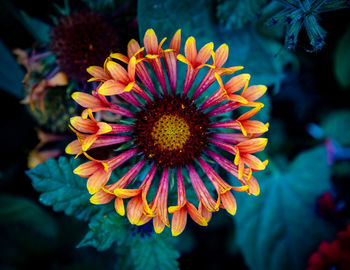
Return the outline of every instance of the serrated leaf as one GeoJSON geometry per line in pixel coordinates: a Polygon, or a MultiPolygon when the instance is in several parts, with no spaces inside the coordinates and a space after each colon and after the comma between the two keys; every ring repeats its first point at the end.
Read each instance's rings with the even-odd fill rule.
{"type": "Polygon", "coordinates": [[[0,88],[13,95],[18,98],[23,98],[23,88],[22,81],[24,77],[24,73],[18,64],[13,56],[3,43],[4,42],[0,41],[0,56],[1,60],[0,69],[0,88]]]}
{"type": "Polygon", "coordinates": [[[20,225],[47,237],[53,237],[57,235],[57,227],[52,217],[47,213],[36,203],[26,198],[17,196],[1,194],[0,197],[0,225],[6,225],[11,226],[16,225],[20,225]]]}
{"type": "Polygon", "coordinates": [[[334,70],[336,78],[339,84],[343,87],[350,87],[350,24],[344,34],[339,41],[335,50],[334,65],[334,70]]]}
{"type": "Polygon", "coordinates": [[[315,209],[317,197],[330,188],[330,170],[326,162],[326,151],[322,146],[300,154],[292,163],[287,171],[275,176],[258,177],[261,188],[261,194],[257,197],[247,198],[242,194],[237,194],[237,201],[238,209],[235,219],[238,231],[237,236],[237,242],[250,269],[255,270],[277,270],[281,269],[292,270],[305,269],[308,258],[316,249],[320,241],[330,239],[335,235],[334,227],[316,215],[315,209]]]}
{"type": "Polygon", "coordinates": [[[350,146],[350,132],[349,128],[348,123],[350,123],[350,110],[344,109],[345,110],[340,110],[334,111],[329,114],[325,117],[321,123],[321,127],[323,128],[325,136],[330,137],[334,139],[343,146],[350,146]]]}
{"type": "Polygon", "coordinates": [[[20,11],[20,18],[23,25],[27,30],[35,39],[41,43],[46,44],[50,43],[50,33],[51,27],[47,24],[35,18],[30,17],[30,16],[23,11],[20,11]]]}
{"type": "Polygon", "coordinates": [[[68,215],[73,215],[79,219],[88,220],[102,209],[95,205],[91,204],[89,200],[91,195],[88,192],[86,186],[86,179],[80,177],[73,173],[73,171],[80,163],[80,161],[73,158],[60,157],[57,161],[53,159],[49,159],[44,163],[37,166],[31,170],[27,171],[27,175],[31,178],[33,186],[37,191],[41,193],[39,200],[45,205],[52,206],[55,211],[63,211],[68,215]]]}
{"type": "MultiPolygon", "coordinates": [[[[130,224],[126,218],[120,216],[114,212],[108,213],[110,214],[95,216],[89,225],[89,231],[77,247],[92,246],[101,251],[108,250],[114,243],[118,254],[117,263],[122,269],[158,270],[167,270],[178,269],[178,262],[175,260],[179,257],[179,253],[172,245],[168,236],[164,233],[159,235],[152,232],[143,233],[139,227],[130,224]]],[[[152,226],[150,223],[143,226],[152,226]]]]}
{"type": "Polygon", "coordinates": [[[94,218],[89,224],[89,231],[78,245],[77,247],[91,246],[95,247],[99,251],[103,251],[110,248],[113,243],[117,242],[122,243],[125,239],[128,232],[129,226],[125,223],[126,219],[125,217],[122,217],[115,213],[111,213],[107,215],[99,215],[94,218]]]}
{"type": "Polygon", "coordinates": [[[129,238],[130,240],[129,244],[131,248],[130,257],[133,262],[135,270],[172,270],[179,269],[177,259],[180,255],[179,252],[170,245],[168,239],[162,234],[159,235],[154,233],[150,236],[146,236],[142,237],[138,235],[129,238]]]}

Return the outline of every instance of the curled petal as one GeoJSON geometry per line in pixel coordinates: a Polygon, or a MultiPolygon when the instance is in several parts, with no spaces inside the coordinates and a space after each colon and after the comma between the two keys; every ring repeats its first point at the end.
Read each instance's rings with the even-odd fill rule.
{"type": "Polygon", "coordinates": [[[177,236],[182,233],[185,228],[187,221],[187,211],[185,207],[181,207],[180,209],[173,214],[171,226],[171,231],[173,236],[177,236]]]}
{"type": "Polygon", "coordinates": [[[192,36],[188,38],[185,44],[185,50],[184,48],[185,54],[185,55],[187,59],[192,65],[195,64],[197,56],[196,42],[195,41],[194,36],[193,38],[192,36]]]}
{"type": "Polygon", "coordinates": [[[125,84],[118,82],[114,80],[108,80],[102,84],[98,90],[98,92],[99,94],[108,96],[122,94],[125,90],[125,84]]]}

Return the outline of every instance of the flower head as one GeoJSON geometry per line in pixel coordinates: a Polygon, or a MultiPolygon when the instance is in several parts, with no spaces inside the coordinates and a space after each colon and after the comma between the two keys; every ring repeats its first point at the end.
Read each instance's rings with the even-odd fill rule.
{"type": "Polygon", "coordinates": [[[166,226],[170,226],[173,236],[179,235],[185,228],[188,214],[199,225],[206,226],[215,212],[222,208],[232,215],[236,214],[236,201],[231,191],[259,195],[259,186],[252,172],[265,169],[268,161],[262,161],[253,154],[266,148],[267,139],[259,137],[268,130],[268,125],[251,119],[263,106],[257,99],[266,92],[266,87],[261,85],[248,86],[250,75],[244,74],[234,76],[225,83],[223,76],[233,73],[243,67],[223,67],[228,57],[228,46],[224,44],[214,51],[214,43],[208,43],[197,52],[195,39],[191,37],[186,40],[184,55],[180,54],[181,30],[177,31],[171,40],[169,49],[162,49],[165,38],[159,43],[154,30],[148,29],[144,38],[144,49],[136,40],[131,40],[128,45],[128,56],[117,53],[111,54],[106,60],[103,67],[95,66],[87,68],[92,80],[100,82],[93,94],[73,93],[74,100],[85,108],[81,117],[72,117],[71,125],[78,138],[67,146],[66,152],[72,154],[84,154],[91,160],[77,167],[74,172],[83,177],[88,178],[87,184],[89,192],[93,195],[90,201],[95,204],[104,204],[114,200],[115,209],[121,216],[126,214],[131,224],[142,225],[152,220],[155,231],[160,234],[166,226]],[[90,156],[90,149],[115,145],[117,155],[105,160],[99,160],[90,156]],[[93,112],[105,111],[123,116],[122,123],[108,123],[95,120],[93,112]],[[237,118],[222,121],[222,115],[240,107],[253,107],[237,118]],[[112,170],[129,161],[129,169],[119,180],[110,179],[112,170]],[[237,184],[228,183],[219,174],[221,168],[237,178],[237,184]],[[202,94],[216,81],[218,90],[203,101],[202,94]],[[168,206],[168,195],[172,190],[176,186],[177,204],[168,206]],[[187,66],[186,78],[179,78],[177,72],[179,62],[187,66]],[[207,69],[207,73],[199,82],[198,86],[193,86],[200,69],[207,69]],[[118,105],[109,100],[116,94],[129,105],[118,105]],[[193,191],[197,198],[197,202],[191,200],[185,195],[193,191]],[[152,68],[159,85],[154,84],[151,73],[148,68],[152,68]],[[215,190],[215,194],[208,188],[211,184],[215,190]],[[126,211],[123,203],[128,200],[126,211]],[[212,64],[206,64],[211,57],[212,64]],[[173,214],[170,221],[168,213],[173,214]],[[184,83],[181,88],[179,81],[184,83]],[[153,186],[154,192],[149,192],[153,186]],[[176,184],[172,185],[173,178],[176,184]]]}
{"type": "Polygon", "coordinates": [[[111,25],[105,21],[101,15],[91,11],[81,11],[61,17],[56,26],[54,26],[51,32],[51,49],[56,55],[57,61],[60,69],[78,81],[87,79],[88,75],[86,72],[86,68],[93,65],[101,65],[106,57],[109,55],[111,49],[116,49],[118,44],[115,31],[111,25]]]}

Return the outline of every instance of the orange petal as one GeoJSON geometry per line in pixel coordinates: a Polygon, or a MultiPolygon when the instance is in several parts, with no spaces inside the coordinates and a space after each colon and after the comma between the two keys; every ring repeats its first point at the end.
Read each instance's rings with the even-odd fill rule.
{"type": "Polygon", "coordinates": [[[197,56],[196,59],[197,64],[202,64],[206,63],[209,59],[211,55],[212,50],[213,50],[214,45],[211,41],[210,43],[208,43],[204,46],[202,47],[197,56]]]}
{"type": "Polygon", "coordinates": [[[228,48],[227,44],[222,44],[215,52],[215,61],[214,65],[219,68],[227,61],[229,50],[229,46],[228,48]]]}
{"type": "Polygon", "coordinates": [[[127,71],[119,64],[113,61],[109,61],[106,66],[107,66],[107,69],[110,73],[113,79],[119,82],[121,82],[125,84],[129,82],[129,77],[127,71]]]}
{"type": "MultiPolygon", "coordinates": [[[[99,66],[91,66],[87,68],[87,72],[91,75],[92,75],[94,80],[108,80],[108,77],[103,68],[99,66]]],[[[88,80],[91,81],[91,80],[92,79],[88,80]]]]}
{"type": "Polygon", "coordinates": [[[136,54],[140,49],[140,45],[139,44],[135,39],[131,39],[128,44],[127,47],[127,53],[129,58],[130,58],[136,54]]]}
{"type": "Polygon", "coordinates": [[[248,87],[244,93],[244,95],[243,96],[250,101],[254,101],[261,97],[263,95],[264,95],[267,90],[267,87],[263,85],[254,85],[249,87],[248,87]]]}
{"type": "Polygon", "coordinates": [[[248,81],[249,83],[250,75],[248,74],[242,74],[235,76],[228,81],[225,85],[225,89],[227,90],[229,94],[231,94],[240,90],[247,85],[248,81]]]}
{"type": "Polygon", "coordinates": [[[244,157],[244,161],[246,165],[252,169],[257,171],[262,170],[264,170],[266,168],[267,162],[263,163],[260,159],[253,155],[249,154],[245,154],[244,157]]]}
{"type": "Polygon", "coordinates": [[[173,49],[176,53],[177,54],[178,54],[180,49],[181,43],[181,29],[178,29],[174,35],[171,41],[170,45],[170,49],[173,49]]]}
{"type": "Polygon", "coordinates": [[[267,130],[268,132],[268,125],[262,123],[262,122],[254,120],[242,120],[244,121],[240,121],[244,127],[247,132],[247,133],[254,134],[261,134],[266,132],[267,130]]]}
{"type": "Polygon", "coordinates": [[[262,107],[259,106],[259,107],[254,108],[243,114],[239,117],[237,119],[238,121],[243,120],[249,119],[250,118],[259,112],[262,107]]]}
{"type": "Polygon", "coordinates": [[[101,168],[101,165],[98,163],[94,161],[89,161],[79,165],[75,170],[74,168],[73,172],[81,177],[87,178],[99,169],[101,168]]]}
{"type": "Polygon", "coordinates": [[[134,55],[130,60],[128,66],[128,70],[129,80],[133,82],[134,80],[135,82],[135,78],[136,62],[136,58],[134,55]]]}
{"type": "Polygon", "coordinates": [[[110,53],[110,57],[118,60],[127,64],[129,63],[129,58],[126,56],[120,53],[112,53],[111,55],[110,53]]]}
{"type": "Polygon", "coordinates": [[[116,211],[119,215],[124,216],[125,214],[125,210],[123,200],[122,198],[116,197],[114,205],[116,211]]]}
{"type": "Polygon", "coordinates": [[[90,198],[90,202],[93,204],[105,204],[111,201],[115,196],[109,193],[108,193],[101,189],[90,198]]]}
{"type": "Polygon", "coordinates": [[[141,218],[134,224],[140,226],[145,224],[152,219],[152,218],[143,214],[142,214],[141,218]]]}
{"type": "Polygon", "coordinates": [[[266,138],[256,138],[248,140],[239,143],[239,144],[236,145],[239,149],[240,152],[247,153],[253,153],[261,151],[264,149],[267,143],[268,139],[266,138]]]}
{"type": "Polygon", "coordinates": [[[74,92],[72,95],[72,97],[77,103],[83,107],[87,108],[105,106],[105,104],[96,97],[95,97],[92,95],[86,93],[80,92],[74,92]]]}
{"type": "Polygon", "coordinates": [[[75,154],[73,155],[80,153],[82,150],[82,146],[80,142],[78,141],[80,140],[75,140],[73,141],[66,146],[65,151],[68,154],[75,154]]]}
{"type": "Polygon", "coordinates": [[[221,200],[225,209],[228,210],[226,211],[232,215],[235,215],[237,207],[235,198],[234,198],[233,194],[229,191],[222,194],[221,195],[221,200]]]}
{"type": "Polygon", "coordinates": [[[193,204],[192,204],[188,202],[187,201],[186,205],[188,212],[193,221],[194,221],[198,224],[202,226],[207,226],[208,224],[206,220],[200,213],[193,204]]]}
{"type": "Polygon", "coordinates": [[[192,66],[192,65],[188,59],[182,55],[180,54],[178,54],[177,57],[178,60],[190,66],[192,66]]]}
{"type": "Polygon", "coordinates": [[[137,197],[133,197],[128,203],[127,208],[127,216],[131,224],[137,224],[141,218],[143,213],[143,203],[141,197],[142,196],[135,196],[137,197]]]}
{"type": "Polygon", "coordinates": [[[145,34],[144,39],[144,44],[147,54],[156,55],[158,52],[158,40],[156,35],[153,29],[148,29],[145,34]]]}
{"type": "Polygon", "coordinates": [[[83,119],[83,118],[79,116],[74,116],[76,117],[72,117],[70,120],[71,125],[77,130],[84,133],[94,133],[97,131],[97,127],[95,122],[89,119],[83,119]]]}
{"type": "Polygon", "coordinates": [[[140,194],[142,190],[140,189],[127,189],[117,188],[114,190],[114,194],[119,197],[123,198],[127,198],[134,197],[140,194]]]}
{"type": "Polygon", "coordinates": [[[188,38],[185,44],[185,49],[184,47],[185,55],[188,60],[192,65],[195,64],[197,56],[196,42],[195,41],[194,36],[193,38],[192,36],[188,38]]]}
{"type": "Polygon", "coordinates": [[[173,214],[171,228],[172,236],[177,236],[182,233],[185,228],[187,221],[187,211],[185,207],[181,207],[180,209],[173,214]]]}
{"type": "Polygon", "coordinates": [[[111,132],[113,128],[108,124],[104,122],[98,122],[97,125],[99,129],[97,133],[97,134],[101,135],[99,134],[105,134],[111,132]]]}
{"type": "Polygon", "coordinates": [[[82,143],[82,149],[84,152],[87,151],[96,140],[99,137],[95,134],[91,135],[90,135],[85,138],[82,143]]]}
{"type": "Polygon", "coordinates": [[[198,210],[201,215],[205,220],[208,223],[210,220],[212,216],[212,212],[211,212],[208,210],[207,210],[206,206],[205,208],[201,202],[200,201],[198,208],[198,210]]]}
{"type": "Polygon", "coordinates": [[[108,174],[104,171],[106,170],[99,169],[101,170],[98,170],[90,176],[87,182],[87,187],[90,194],[94,194],[100,190],[102,186],[104,186],[107,182],[109,178],[110,174],[108,174]]]}
{"type": "Polygon", "coordinates": [[[98,90],[98,92],[99,94],[108,96],[113,95],[117,95],[123,93],[125,88],[125,84],[118,82],[114,80],[108,80],[102,84],[98,90]]]}
{"type": "Polygon", "coordinates": [[[153,218],[153,223],[154,229],[157,234],[161,233],[164,229],[165,225],[159,216],[157,216],[153,218]]]}
{"type": "Polygon", "coordinates": [[[228,92],[228,99],[232,101],[244,104],[247,104],[248,102],[245,98],[240,95],[230,94],[228,92]]]}

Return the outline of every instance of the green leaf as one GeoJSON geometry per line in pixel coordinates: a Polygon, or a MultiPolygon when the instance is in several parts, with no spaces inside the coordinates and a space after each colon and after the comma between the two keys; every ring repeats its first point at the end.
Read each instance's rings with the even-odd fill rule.
{"type": "Polygon", "coordinates": [[[78,245],[78,248],[87,246],[91,246],[95,247],[99,251],[103,251],[109,249],[114,242],[123,243],[125,239],[128,232],[128,226],[126,217],[122,217],[115,213],[111,213],[104,215],[98,215],[93,218],[89,224],[89,231],[78,245]]]}
{"type": "Polygon", "coordinates": [[[23,25],[27,30],[35,39],[41,43],[45,44],[50,43],[50,34],[51,26],[50,26],[42,21],[39,20],[31,17],[23,11],[20,11],[20,19],[23,25]]]}
{"type": "Polygon", "coordinates": [[[350,130],[347,124],[348,123],[350,123],[350,110],[346,109],[342,109],[344,110],[339,110],[329,113],[321,123],[321,127],[323,128],[325,135],[325,136],[330,137],[334,139],[343,146],[350,146],[350,130]]]}
{"type": "Polygon", "coordinates": [[[138,234],[128,239],[130,240],[129,244],[131,248],[130,253],[130,258],[133,262],[135,270],[172,270],[179,269],[177,259],[180,256],[178,251],[172,247],[169,243],[169,239],[163,234],[157,234],[153,233],[150,235],[141,236],[138,234]]]}
{"type": "Polygon", "coordinates": [[[55,211],[63,211],[68,215],[73,215],[79,219],[88,220],[102,209],[89,201],[91,195],[88,192],[86,186],[86,179],[80,177],[73,173],[73,170],[80,164],[79,160],[72,158],[60,157],[57,161],[53,159],[48,159],[44,164],[40,164],[36,167],[28,171],[27,174],[32,180],[33,187],[39,192],[41,193],[39,200],[45,205],[52,206],[55,211]]]}
{"type": "Polygon", "coordinates": [[[18,98],[23,98],[23,88],[22,81],[24,77],[24,73],[9,50],[8,50],[1,40],[0,43],[0,56],[1,60],[0,69],[0,88],[5,91],[13,95],[18,98]]]}
{"type": "Polygon", "coordinates": [[[347,88],[345,87],[350,87],[350,24],[344,34],[339,41],[335,50],[334,65],[334,70],[336,78],[338,82],[342,87],[347,88]]]}
{"type": "Polygon", "coordinates": [[[247,198],[246,194],[237,194],[237,201],[238,209],[235,219],[238,231],[237,236],[237,242],[245,258],[247,265],[253,270],[294,270],[305,269],[308,258],[314,252],[321,241],[330,239],[335,235],[334,227],[316,215],[315,209],[316,203],[316,198],[324,192],[330,189],[330,169],[326,162],[326,151],[322,146],[314,149],[303,152],[292,162],[287,171],[273,176],[257,177],[261,186],[260,196],[247,198]]]}
{"type": "Polygon", "coordinates": [[[219,0],[217,7],[217,16],[220,22],[224,23],[226,27],[230,29],[235,28],[235,29],[240,28],[249,21],[256,20],[258,17],[259,12],[261,12],[262,7],[266,4],[267,0],[248,0],[244,1],[234,0],[219,0]]]}
{"type": "Polygon", "coordinates": [[[1,194],[0,197],[0,225],[5,225],[9,226],[18,225],[28,228],[37,233],[49,237],[53,237],[57,235],[57,227],[55,222],[51,216],[41,207],[36,203],[26,198],[17,196],[1,194]]]}
{"type": "MultiPolygon", "coordinates": [[[[108,250],[115,243],[118,256],[117,263],[121,269],[148,270],[167,270],[178,269],[178,263],[176,260],[179,256],[179,252],[175,249],[170,241],[170,236],[165,232],[159,235],[152,232],[142,232],[142,229],[129,223],[126,217],[120,217],[116,212],[112,212],[105,215],[97,215],[89,224],[89,231],[77,247],[93,246],[100,251],[108,250]]],[[[151,226],[151,224],[147,224],[146,226],[151,226]]]]}

